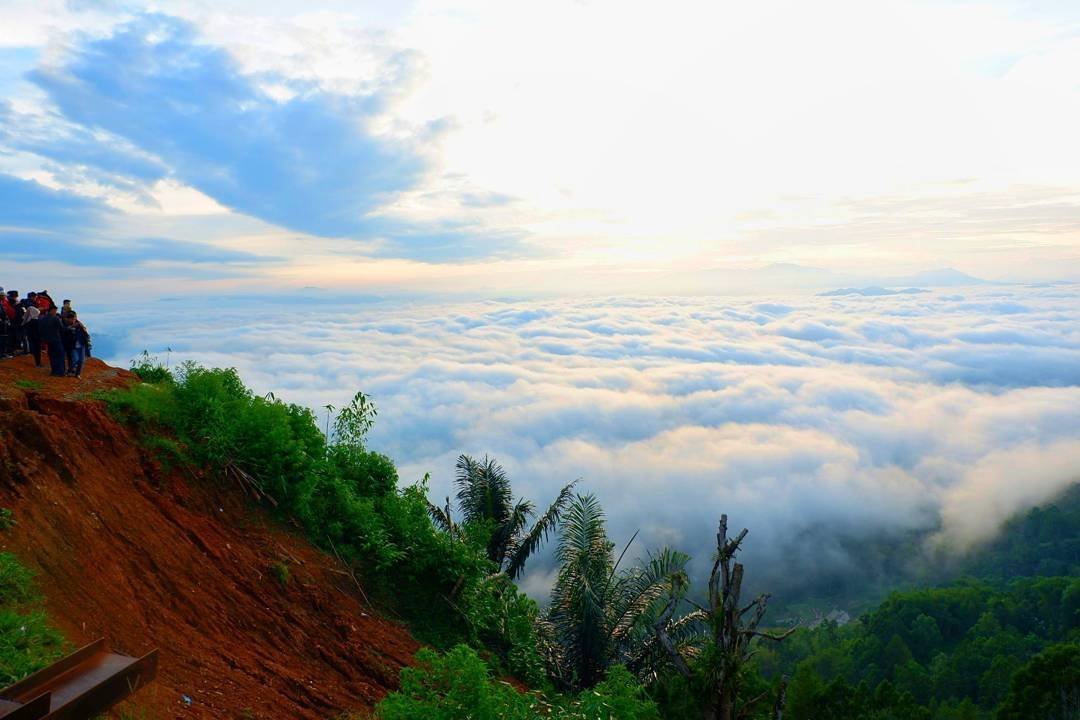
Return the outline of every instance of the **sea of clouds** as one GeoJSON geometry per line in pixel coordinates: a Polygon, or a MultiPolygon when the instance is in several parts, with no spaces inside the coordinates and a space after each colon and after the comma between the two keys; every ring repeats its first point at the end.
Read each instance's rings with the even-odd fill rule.
{"type": "MultiPolygon", "coordinates": [[[[215,366],[235,366],[253,389],[315,408],[346,403],[356,389],[372,395],[380,411],[370,444],[396,459],[405,483],[430,473],[433,500],[451,493],[455,459],[461,453],[494,455],[507,467],[517,492],[546,505],[564,483],[581,477],[580,491],[597,493],[607,512],[612,539],[622,544],[638,529],[637,554],[666,543],[692,553],[699,574],[708,561],[720,512],[751,531],[745,553],[758,583],[798,592],[825,579],[871,574],[859,549],[892,539],[926,548],[962,550],[993,536],[1008,515],[1045,501],[1080,478],[1080,285],[971,287],[880,296],[625,298],[439,303],[433,301],[330,303],[293,298],[277,301],[234,299],[158,302],[149,308],[99,309],[91,315],[107,360],[124,365],[144,348],[173,364],[188,359],[215,366]]],[[[552,579],[550,558],[540,558],[525,582],[529,590],[542,597],[552,579]]]]}

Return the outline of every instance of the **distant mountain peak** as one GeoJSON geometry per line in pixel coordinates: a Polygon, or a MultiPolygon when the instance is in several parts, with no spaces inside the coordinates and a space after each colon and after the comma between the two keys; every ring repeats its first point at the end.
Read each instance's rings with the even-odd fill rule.
{"type": "Polygon", "coordinates": [[[933,286],[956,286],[989,284],[987,280],[973,276],[953,268],[937,268],[916,273],[912,275],[892,279],[882,285],[933,286]]]}

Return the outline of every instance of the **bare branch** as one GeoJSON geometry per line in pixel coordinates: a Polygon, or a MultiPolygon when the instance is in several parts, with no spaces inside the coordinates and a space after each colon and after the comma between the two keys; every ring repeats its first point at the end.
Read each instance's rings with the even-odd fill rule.
{"type": "Polygon", "coordinates": [[[780,635],[775,635],[758,631],[754,631],[750,634],[754,636],[759,637],[778,642],[782,641],[788,637],[798,629],[798,626],[790,628],[780,635]]]}
{"type": "Polygon", "coordinates": [[[679,598],[673,591],[667,604],[654,625],[654,633],[658,641],[667,653],[678,671],[687,679],[691,676],[690,668],[667,632],[667,627],[670,622],[679,598]]]}

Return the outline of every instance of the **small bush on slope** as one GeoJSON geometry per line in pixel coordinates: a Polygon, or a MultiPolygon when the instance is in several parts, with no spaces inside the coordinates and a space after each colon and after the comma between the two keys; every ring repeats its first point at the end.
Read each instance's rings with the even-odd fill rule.
{"type": "Polygon", "coordinates": [[[443,656],[425,648],[417,653],[417,667],[403,669],[401,673],[401,689],[384,699],[377,707],[376,714],[380,720],[559,720],[653,720],[659,718],[655,704],[645,697],[629,672],[621,666],[613,667],[605,680],[576,698],[559,697],[550,700],[536,694],[521,693],[509,684],[493,678],[485,664],[473,650],[459,645],[443,656]]]}
{"type": "Polygon", "coordinates": [[[39,599],[32,580],[32,573],[18,562],[14,555],[5,552],[0,554],[0,687],[8,685],[40,669],[59,657],[64,649],[64,642],[60,634],[49,626],[44,612],[36,608],[35,604],[39,599]]]}

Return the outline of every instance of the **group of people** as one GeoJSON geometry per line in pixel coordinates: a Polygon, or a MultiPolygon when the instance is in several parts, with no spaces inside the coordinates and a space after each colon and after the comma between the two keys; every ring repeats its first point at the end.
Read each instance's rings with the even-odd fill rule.
{"type": "Polygon", "coordinates": [[[46,352],[52,376],[69,376],[80,377],[85,361],[91,351],[91,337],[68,299],[63,300],[62,306],[58,307],[47,291],[31,292],[21,300],[18,291],[0,289],[0,359],[22,354],[32,354],[37,367],[42,367],[42,352],[46,352]]]}

